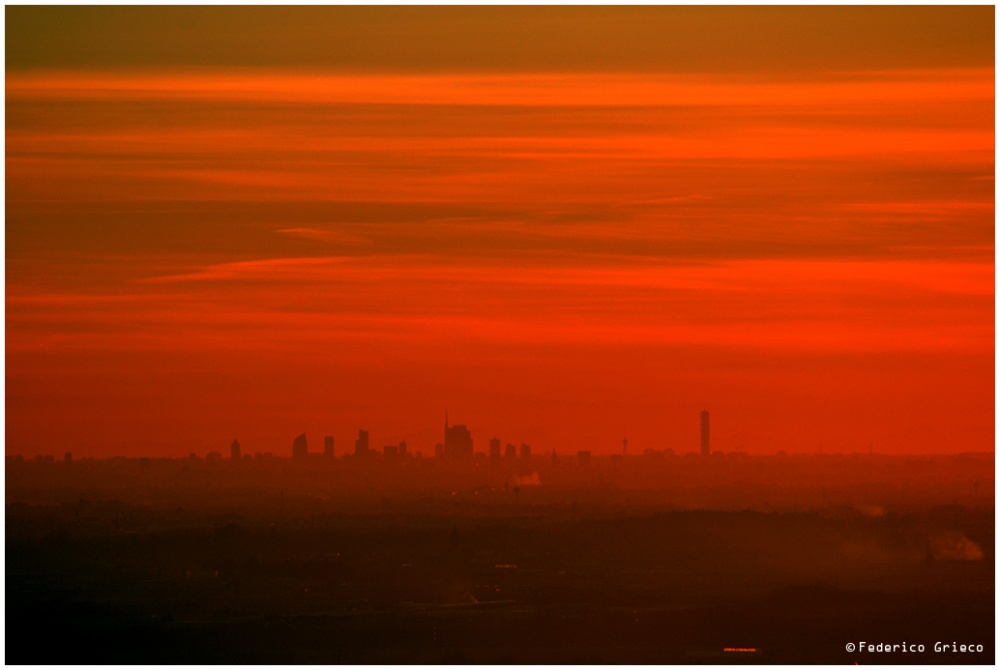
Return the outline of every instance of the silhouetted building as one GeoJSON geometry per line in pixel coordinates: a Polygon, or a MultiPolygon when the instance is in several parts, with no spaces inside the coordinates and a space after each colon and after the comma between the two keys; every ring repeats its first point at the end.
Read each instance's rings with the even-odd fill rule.
{"type": "Polygon", "coordinates": [[[489,456],[491,460],[495,461],[501,459],[501,440],[498,438],[491,438],[489,445],[489,456]]]}
{"type": "Polygon", "coordinates": [[[72,463],[73,458],[72,453],[73,452],[65,452],[64,457],[64,462],[68,464],[72,463]]]}
{"type": "Polygon", "coordinates": [[[446,414],[445,431],[444,454],[447,459],[471,459],[473,456],[473,443],[470,432],[465,425],[461,425],[449,426],[447,412],[446,414]]]}
{"type": "Polygon", "coordinates": [[[363,457],[368,455],[369,451],[369,434],[367,430],[359,430],[359,436],[355,442],[355,456],[363,457]]]}
{"type": "Polygon", "coordinates": [[[435,446],[435,459],[442,459],[444,456],[444,448],[445,450],[444,444],[438,442],[435,446]]]}
{"type": "Polygon", "coordinates": [[[240,461],[242,457],[241,452],[241,445],[235,438],[231,444],[231,459],[235,462],[240,461]]]}
{"type": "Polygon", "coordinates": [[[306,433],[303,433],[294,439],[292,447],[292,457],[298,459],[306,458],[308,453],[306,433]]]}
{"type": "Polygon", "coordinates": [[[587,450],[582,450],[577,452],[577,459],[579,464],[584,466],[588,466],[591,461],[591,451],[587,450]]]}
{"type": "Polygon", "coordinates": [[[700,442],[701,454],[704,456],[710,456],[710,450],[709,419],[709,413],[706,409],[701,412],[701,437],[700,442]]]}
{"type": "Polygon", "coordinates": [[[516,459],[517,450],[515,445],[511,443],[507,443],[505,449],[505,457],[510,460],[516,459]]]}
{"type": "Polygon", "coordinates": [[[399,453],[399,447],[396,445],[387,445],[383,447],[383,458],[387,461],[397,460],[399,453]]]}
{"type": "Polygon", "coordinates": [[[527,461],[531,459],[531,446],[526,443],[522,443],[520,449],[520,453],[521,459],[527,461]]]}
{"type": "Polygon", "coordinates": [[[222,456],[221,452],[212,450],[208,453],[206,457],[206,461],[217,462],[222,460],[222,456]]]}
{"type": "Polygon", "coordinates": [[[399,456],[404,459],[406,458],[408,454],[407,449],[407,445],[406,441],[401,441],[398,446],[399,456]]]}
{"type": "Polygon", "coordinates": [[[329,458],[334,458],[334,446],[335,442],[333,436],[324,436],[324,457],[329,458]]]}

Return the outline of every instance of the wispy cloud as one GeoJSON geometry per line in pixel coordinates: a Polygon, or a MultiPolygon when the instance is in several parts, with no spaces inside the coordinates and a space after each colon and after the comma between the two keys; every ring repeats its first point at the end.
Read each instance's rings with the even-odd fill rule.
{"type": "Polygon", "coordinates": [[[432,257],[326,257],[250,261],[213,265],[194,272],[145,279],[134,294],[117,297],[22,293],[8,296],[9,348],[14,351],[67,345],[72,341],[118,349],[144,342],[160,346],[173,337],[177,346],[208,345],[229,349],[281,347],[299,348],[304,355],[332,338],[443,342],[477,339],[495,342],[690,345],[698,343],[741,349],[828,351],[953,350],[988,351],[992,344],[992,324],[979,318],[992,302],[992,265],[930,262],[748,261],[666,266],[654,262],[561,268],[542,265],[470,264],[432,257]]]}
{"type": "MultiPolygon", "coordinates": [[[[950,398],[972,408],[991,386],[994,337],[993,69],[943,69],[826,72],[821,76],[570,73],[356,74],[285,71],[12,72],[7,78],[7,369],[12,437],[46,433],[54,415],[108,434],[124,412],[140,422],[151,406],[209,419],[209,406],[282,418],[352,403],[407,413],[416,401],[438,402],[453,392],[469,399],[531,398],[508,405],[557,407],[564,424],[576,424],[585,406],[640,407],[655,425],[666,398],[725,397],[733,407],[776,397],[775,422],[825,402],[821,424],[841,431],[839,413],[880,405],[923,450],[934,450],[932,432],[911,426],[909,416],[933,416],[935,426],[968,425],[971,437],[992,434],[950,398]]],[[[882,415],[851,428],[880,431],[882,415]]],[[[170,420],[164,434],[189,438],[170,420]]]]}
{"type": "Polygon", "coordinates": [[[203,101],[284,102],[323,104],[550,105],[652,106],[835,105],[909,102],[946,99],[961,101],[990,99],[992,95],[992,69],[983,68],[968,69],[845,73],[841,79],[787,81],[747,75],[573,74],[360,75],[241,72],[154,73],[150,74],[58,72],[16,74],[7,78],[7,96],[13,100],[99,99],[103,100],[186,99],[203,101]]]}

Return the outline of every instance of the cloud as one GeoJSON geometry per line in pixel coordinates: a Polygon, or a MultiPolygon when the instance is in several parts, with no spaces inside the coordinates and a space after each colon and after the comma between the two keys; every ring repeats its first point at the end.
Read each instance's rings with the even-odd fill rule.
{"type": "Polygon", "coordinates": [[[136,74],[100,72],[61,72],[15,73],[7,78],[7,94],[9,101],[109,99],[119,101],[139,99],[301,103],[324,104],[549,105],[637,107],[641,106],[753,106],[792,105],[813,107],[910,102],[947,99],[957,101],[992,99],[992,68],[971,68],[955,70],[928,70],[909,72],[871,72],[860,78],[855,72],[841,79],[791,81],[748,75],[699,75],[578,73],[544,74],[307,74],[300,72],[157,72],[136,74]]]}
{"type": "Polygon", "coordinates": [[[41,7],[12,7],[7,17],[10,33],[6,48],[8,74],[30,68],[102,68],[106,69],[187,67],[332,69],[374,72],[447,72],[459,68],[467,72],[649,71],[654,72],[775,72],[789,74],[839,72],[867,67],[908,68],[924,66],[993,65],[992,13],[986,7],[567,7],[41,7]]]}
{"type": "Polygon", "coordinates": [[[286,257],[216,264],[178,274],[154,276],[133,282],[129,291],[118,296],[48,294],[21,288],[9,289],[7,314],[9,351],[79,346],[118,349],[133,347],[278,348],[307,352],[331,341],[378,339],[403,343],[470,341],[516,344],[633,344],[647,346],[713,346],[762,351],[992,351],[992,265],[987,263],[800,261],[734,261],[669,265],[651,260],[613,263],[599,257],[567,267],[506,261],[461,262],[447,256],[286,257]]]}
{"type": "Polygon", "coordinates": [[[984,556],[982,549],[964,534],[957,531],[946,531],[934,535],[928,539],[928,551],[935,561],[982,561],[984,556]]]}
{"type": "Polygon", "coordinates": [[[331,244],[340,245],[356,246],[365,244],[370,241],[362,237],[331,229],[309,228],[289,228],[285,229],[280,229],[274,232],[282,235],[331,244]]]}
{"type": "Polygon", "coordinates": [[[578,73],[354,74],[289,71],[193,72],[21,72],[9,77],[7,113],[7,197],[9,248],[133,252],[139,249],[237,251],[244,257],[302,254],[305,243],[336,244],[340,253],[402,254],[450,253],[459,258],[559,252],[687,259],[858,257],[993,257],[992,187],[980,177],[993,166],[992,69],[847,72],[810,80],[775,76],[578,73]]]}

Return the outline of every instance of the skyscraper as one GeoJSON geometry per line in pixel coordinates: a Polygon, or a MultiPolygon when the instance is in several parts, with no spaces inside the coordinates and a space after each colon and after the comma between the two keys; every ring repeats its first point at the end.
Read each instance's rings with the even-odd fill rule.
{"type": "Polygon", "coordinates": [[[231,444],[231,460],[237,461],[241,460],[241,445],[235,438],[231,444]]]}
{"type": "Polygon", "coordinates": [[[709,419],[709,412],[706,410],[701,410],[701,437],[700,441],[701,453],[704,457],[710,455],[709,419]]]}
{"type": "Polygon", "coordinates": [[[447,413],[446,411],[444,452],[444,456],[449,459],[464,459],[473,457],[473,443],[470,432],[465,425],[459,425],[449,426],[447,413]]]}
{"type": "Polygon", "coordinates": [[[292,449],[292,457],[298,459],[303,459],[307,457],[308,450],[307,447],[307,441],[306,434],[304,433],[294,439],[292,449]]]}
{"type": "Polygon", "coordinates": [[[369,449],[369,435],[367,430],[359,430],[359,436],[355,443],[355,456],[363,457],[368,455],[369,449]]]}
{"type": "Polygon", "coordinates": [[[493,461],[497,461],[501,459],[501,440],[498,438],[491,438],[489,445],[489,458],[493,461]]]}
{"type": "Polygon", "coordinates": [[[328,458],[334,458],[334,436],[324,436],[324,456],[328,458]]]}

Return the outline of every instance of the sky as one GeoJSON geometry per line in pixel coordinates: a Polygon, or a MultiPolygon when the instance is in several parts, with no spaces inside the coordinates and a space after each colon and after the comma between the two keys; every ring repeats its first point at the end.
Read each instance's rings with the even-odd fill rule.
{"type": "Polygon", "coordinates": [[[777,452],[953,453],[994,449],[994,7],[13,7],[6,8],[5,433],[7,454],[174,456],[220,450],[238,437],[245,451],[290,455],[292,438],[306,431],[313,452],[332,434],[340,454],[350,451],[359,428],[369,429],[373,447],[405,441],[428,455],[443,438],[443,416],[468,425],[478,452],[493,438],[532,445],[535,452],[618,454],[627,434],[630,454],[649,449],[698,450],[699,411],[712,412],[712,449],[764,454],[777,452]]]}

